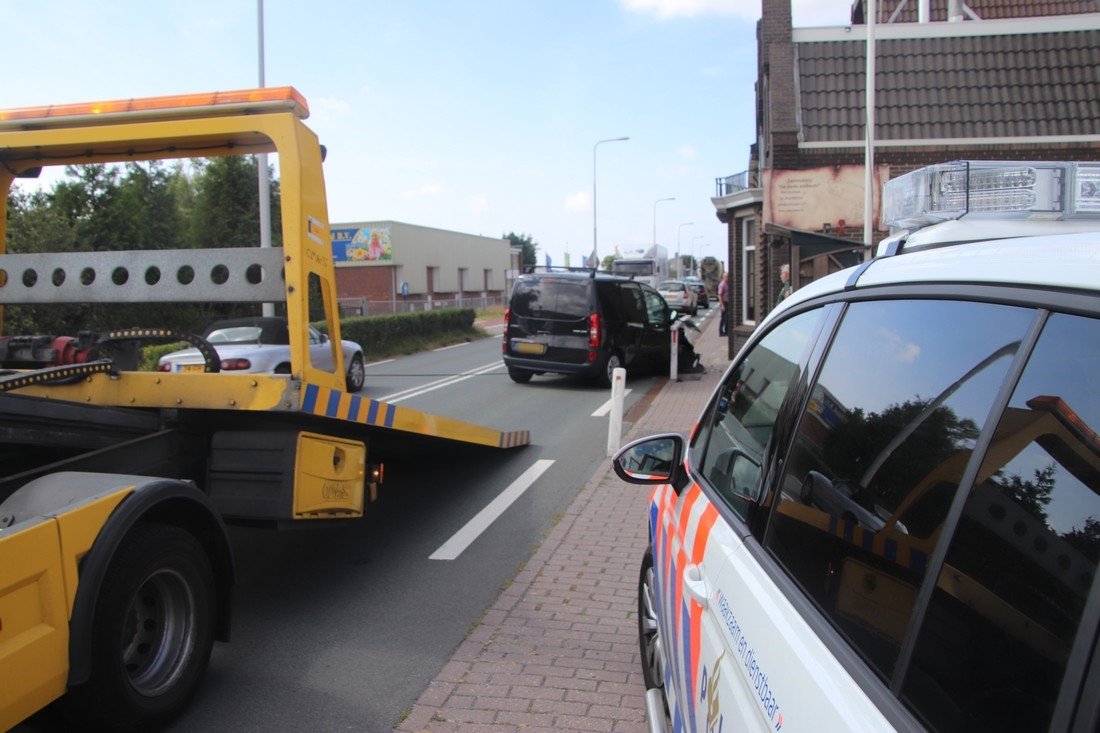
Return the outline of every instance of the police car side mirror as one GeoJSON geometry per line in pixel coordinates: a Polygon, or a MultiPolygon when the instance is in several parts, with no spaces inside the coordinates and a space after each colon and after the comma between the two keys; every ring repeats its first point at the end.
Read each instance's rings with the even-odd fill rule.
{"type": "Polygon", "coordinates": [[[685,443],[683,437],[677,433],[667,433],[644,438],[634,441],[620,449],[613,457],[612,465],[617,475],[626,482],[643,485],[671,484],[678,490],[686,484],[686,473],[683,467],[683,460],[685,443]]]}

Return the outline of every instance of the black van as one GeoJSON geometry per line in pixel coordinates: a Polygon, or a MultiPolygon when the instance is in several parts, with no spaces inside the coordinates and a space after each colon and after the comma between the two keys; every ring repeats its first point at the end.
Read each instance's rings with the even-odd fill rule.
{"type": "Polygon", "coordinates": [[[528,383],[532,376],[546,372],[587,376],[604,385],[610,384],[612,371],[619,366],[629,370],[666,368],[669,362],[671,310],[657,291],[647,285],[625,278],[593,271],[548,271],[521,275],[514,286],[506,316],[503,349],[503,358],[512,381],[528,383]]]}

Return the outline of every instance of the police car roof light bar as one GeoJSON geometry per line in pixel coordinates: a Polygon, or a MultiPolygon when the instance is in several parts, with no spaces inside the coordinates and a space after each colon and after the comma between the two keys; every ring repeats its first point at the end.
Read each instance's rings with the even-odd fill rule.
{"type": "Polygon", "coordinates": [[[1100,217],[1100,163],[1063,162],[977,161],[957,161],[921,168],[886,182],[883,189],[883,222],[894,228],[914,230],[933,224],[969,216],[999,219],[1056,220],[1100,217]]]}

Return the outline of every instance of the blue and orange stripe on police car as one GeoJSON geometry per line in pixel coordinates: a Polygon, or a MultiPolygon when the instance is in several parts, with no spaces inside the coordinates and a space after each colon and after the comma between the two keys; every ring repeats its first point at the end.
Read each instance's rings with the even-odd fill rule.
{"type": "Polygon", "coordinates": [[[370,426],[392,429],[416,434],[497,448],[511,448],[526,445],[530,442],[529,430],[501,431],[392,404],[308,383],[303,390],[299,407],[302,412],[328,418],[370,426]]]}
{"type": "Polygon", "coordinates": [[[668,485],[658,486],[651,495],[650,519],[654,550],[654,563],[659,569],[657,581],[658,602],[673,627],[666,630],[669,634],[669,664],[666,670],[666,684],[669,690],[681,691],[673,701],[672,719],[674,731],[694,727],[700,659],[702,622],[705,609],[695,600],[685,603],[683,587],[680,576],[689,565],[702,562],[708,539],[719,515],[717,510],[704,496],[698,484],[693,483],[679,495],[668,485]]]}

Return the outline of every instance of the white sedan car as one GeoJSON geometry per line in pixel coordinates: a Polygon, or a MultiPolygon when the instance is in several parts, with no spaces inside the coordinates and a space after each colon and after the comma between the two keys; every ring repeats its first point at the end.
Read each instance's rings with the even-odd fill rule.
{"type": "Polygon", "coordinates": [[[669,280],[658,284],[657,289],[671,308],[681,312],[688,312],[696,316],[698,312],[697,296],[695,291],[689,284],[679,280],[669,280]]]}
{"type": "MultiPolygon", "coordinates": [[[[291,369],[288,326],[285,319],[273,317],[252,317],[217,321],[208,328],[203,336],[217,352],[221,370],[245,373],[262,373],[289,374],[291,369]]],[[[354,392],[361,390],[365,381],[365,364],[361,348],[354,342],[341,340],[346,371],[347,391],[354,392]]],[[[203,356],[196,347],[168,353],[159,360],[157,370],[164,372],[204,371],[203,356]]],[[[319,369],[332,370],[332,351],[328,336],[309,326],[310,362],[319,369]]]]}

